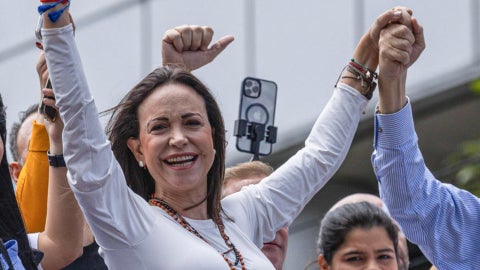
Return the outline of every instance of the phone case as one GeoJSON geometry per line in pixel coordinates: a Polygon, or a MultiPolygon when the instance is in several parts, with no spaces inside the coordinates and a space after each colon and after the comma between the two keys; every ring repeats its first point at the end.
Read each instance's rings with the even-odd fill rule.
{"type": "Polygon", "coordinates": [[[275,111],[277,91],[277,86],[275,82],[258,78],[248,77],[242,81],[239,114],[239,120],[245,124],[246,131],[245,136],[237,136],[236,148],[242,152],[246,152],[265,156],[271,154],[272,150],[272,143],[267,141],[269,134],[268,130],[274,128],[275,111]],[[254,128],[260,128],[256,129],[265,132],[258,138],[261,139],[258,146],[258,153],[255,153],[254,148],[252,148],[252,133],[254,128]]]}

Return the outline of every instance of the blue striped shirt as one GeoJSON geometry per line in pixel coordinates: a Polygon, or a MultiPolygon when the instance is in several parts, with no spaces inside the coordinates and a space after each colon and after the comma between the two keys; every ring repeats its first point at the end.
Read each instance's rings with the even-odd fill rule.
{"type": "Polygon", "coordinates": [[[480,269],[480,199],[465,190],[459,189],[452,185],[441,182],[435,178],[426,166],[418,145],[418,138],[415,131],[410,102],[400,111],[393,114],[375,114],[375,126],[374,151],[372,157],[372,163],[380,188],[381,197],[393,218],[398,222],[407,238],[412,242],[418,245],[426,257],[439,269],[480,269]]]}
{"type": "MultiPolygon", "coordinates": [[[[13,270],[25,270],[25,269],[18,255],[18,246],[17,241],[12,239],[4,243],[7,254],[12,264],[13,268],[13,270]]],[[[0,261],[1,269],[10,269],[8,263],[8,259],[4,257],[4,254],[0,254],[0,261]]]]}

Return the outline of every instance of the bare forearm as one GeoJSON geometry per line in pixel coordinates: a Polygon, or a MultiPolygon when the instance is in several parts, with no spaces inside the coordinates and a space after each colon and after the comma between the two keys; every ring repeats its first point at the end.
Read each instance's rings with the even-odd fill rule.
{"type": "MultiPolygon", "coordinates": [[[[83,248],[83,229],[84,219],[81,210],[67,181],[67,167],[57,167],[49,166],[49,186],[47,207],[48,207],[45,230],[39,237],[39,248],[46,254],[42,262],[43,269],[56,269],[61,268],[71,263],[82,254],[83,248]]],[[[51,135],[50,146],[50,154],[61,155],[63,151],[61,140],[53,140],[51,135]]]]}
{"type": "Polygon", "coordinates": [[[40,234],[39,239],[39,249],[43,251],[45,255],[41,265],[45,269],[59,269],[71,263],[82,254],[83,248],[83,225],[84,221],[82,213],[68,184],[66,178],[67,169],[65,167],[59,168],[50,167],[48,207],[47,217],[45,231],[40,234]]]}
{"type": "Polygon", "coordinates": [[[401,110],[405,105],[407,101],[406,96],[406,74],[405,74],[397,78],[385,78],[380,75],[379,82],[379,89],[382,89],[379,92],[379,101],[378,108],[381,114],[389,114],[397,112],[401,110]]]}

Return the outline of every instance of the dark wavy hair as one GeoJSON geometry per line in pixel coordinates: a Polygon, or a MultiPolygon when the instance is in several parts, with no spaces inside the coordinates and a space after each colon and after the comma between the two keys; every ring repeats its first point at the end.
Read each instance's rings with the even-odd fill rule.
{"type": "Polygon", "coordinates": [[[28,241],[27,233],[24,224],[16,199],[11,178],[9,171],[6,150],[6,116],[5,107],[1,95],[0,96],[0,133],[4,150],[0,165],[0,237],[3,242],[14,239],[18,242],[19,251],[18,254],[25,268],[29,270],[37,268],[33,258],[33,253],[28,241]]]}
{"type": "MultiPolygon", "coordinates": [[[[156,69],[149,74],[131,90],[127,94],[118,105],[102,114],[111,112],[112,114],[106,126],[106,132],[112,145],[112,149],[116,158],[122,167],[127,183],[132,190],[147,200],[148,200],[155,189],[155,183],[153,178],[148,171],[140,167],[135,157],[128,147],[127,142],[129,138],[138,138],[139,134],[139,130],[138,109],[141,103],[158,87],[168,84],[180,84],[188,86],[195,90],[204,99],[209,122],[214,131],[213,135],[213,141],[216,152],[214,162],[208,173],[207,194],[207,209],[209,217],[219,224],[220,220],[221,204],[220,206],[222,184],[225,168],[225,130],[223,118],[216,100],[206,86],[197,78],[189,72],[177,67],[161,67],[156,69]]],[[[194,207],[201,203],[201,202],[190,207],[194,207]]]]}
{"type": "Polygon", "coordinates": [[[378,226],[385,228],[390,239],[394,243],[395,254],[398,254],[398,231],[390,217],[380,208],[368,202],[361,202],[343,205],[327,213],[321,222],[318,244],[319,251],[325,258],[328,264],[331,265],[333,256],[340,246],[344,243],[346,235],[355,228],[368,229],[378,226]]]}

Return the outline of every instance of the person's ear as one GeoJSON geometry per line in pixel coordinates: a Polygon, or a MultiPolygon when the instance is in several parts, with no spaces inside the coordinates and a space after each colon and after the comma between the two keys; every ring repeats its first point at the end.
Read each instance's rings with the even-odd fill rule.
{"type": "Polygon", "coordinates": [[[17,183],[22,167],[19,162],[11,162],[9,165],[9,171],[13,181],[16,183],[17,183]]]}
{"type": "Polygon", "coordinates": [[[329,266],[323,254],[320,254],[318,257],[318,263],[319,269],[324,270],[328,270],[329,268],[329,266]]]}
{"type": "Polygon", "coordinates": [[[132,137],[127,140],[127,145],[128,147],[135,157],[137,161],[141,161],[144,163],[145,163],[145,159],[144,158],[140,141],[138,138],[134,138],[132,137]]]}

